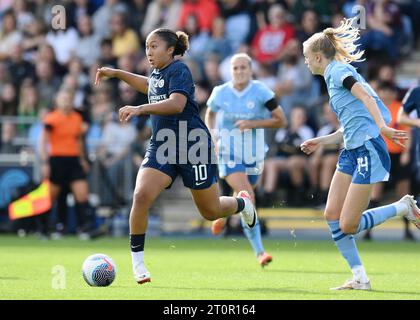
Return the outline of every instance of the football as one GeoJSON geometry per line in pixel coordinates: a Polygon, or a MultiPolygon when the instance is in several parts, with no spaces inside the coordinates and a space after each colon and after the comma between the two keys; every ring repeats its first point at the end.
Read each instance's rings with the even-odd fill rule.
{"type": "Polygon", "coordinates": [[[91,286],[98,287],[109,286],[114,281],[116,274],[116,266],[112,259],[108,255],[97,253],[99,254],[94,254],[86,258],[82,266],[82,272],[84,280],[91,286]]]}

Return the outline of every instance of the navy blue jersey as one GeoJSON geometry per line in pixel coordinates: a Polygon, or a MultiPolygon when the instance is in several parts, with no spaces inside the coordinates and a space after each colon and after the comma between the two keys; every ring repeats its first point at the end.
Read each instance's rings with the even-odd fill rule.
{"type": "Polygon", "coordinates": [[[403,100],[403,107],[404,111],[409,115],[412,111],[417,110],[417,114],[420,119],[420,86],[414,88],[408,92],[407,93],[403,100]]]}
{"type": "Polygon", "coordinates": [[[168,99],[172,93],[179,93],[185,95],[187,99],[186,105],[182,113],[167,116],[155,115],[151,115],[152,131],[152,143],[157,143],[156,136],[159,130],[164,129],[171,129],[175,131],[177,135],[181,133],[177,130],[180,121],[187,121],[188,132],[192,129],[200,128],[205,130],[210,135],[206,126],[199,116],[199,108],[197,103],[194,98],[195,87],[190,70],[182,61],[175,60],[163,69],[154,69],[148,80],[148,95],[149,103],[156,103],[168,99]]]}
{"type": "Polygon", "coordinates": [[[148,80],[148,93],[149,103],[155,103],[168,99],[172,93],[179,93],[186,96],[187,102],[182,113],[167,116],[151,115],[152,129],[152,137],[144,159],[141,167],[153,168],[167,174],[174,181],[178,175],[181,175],[185,186],[192,189],[204,189],[209,187],[217,181],[217,167],[214,160],[214,155],[210,133],[206,126],[199,116],[199,109],[194,97],[194,85],[191,73],[188,68],[183,62],[176,60],[161,70],[154,69],[148,80]]]}

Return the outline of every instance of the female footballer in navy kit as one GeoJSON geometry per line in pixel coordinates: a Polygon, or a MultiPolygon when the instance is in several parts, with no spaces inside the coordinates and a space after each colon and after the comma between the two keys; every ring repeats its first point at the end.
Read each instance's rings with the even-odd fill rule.
{"type": "Polygon", "coordinates": [[[216,163],[212,160],[213,148],[209,131],[199,116],[199,109],[194,97],[194,85],[191,73],[186,65],[175,57],[184,54],[189,47],[188,36],[182,32],[177,32],[167,29],[156,29],[149,34],[146,40],[146,56],[153,70],[149,78],[116,69],[102,68],[97,69],[95,84],[99,84],[103,77],[115,77],[127,83],[138,91],[148,94],[149,104],[137,106],[124,106],[119,111],[119,120],[126,123],[131,117],[146,114],[151,115],[152,129],[152,138],[144,160],[139,170],[133,197],[133,203],[130,214],[130,239],[134,276],[136,281],[140,284],[150,281],[151,277],[144,263],[144,243],[148,220],[148,211],[157,197],[165,188],[169,188],[177,176],[181,175],[184,185],[190,189],[196,206],[204,218],[211,221],[240,212],[249,227],[253,229],[257,217],[249,194],[242,190],[237,197],[220,197],[216,180],[216,163]],[[192,136],[204,138],[197,141],[189,141],[192,136]],[[175,142],[175,149],[171,149],[174,145],[168,141],[175,142]],[[195,157],[198,145],[199,155],[195,157]]]}

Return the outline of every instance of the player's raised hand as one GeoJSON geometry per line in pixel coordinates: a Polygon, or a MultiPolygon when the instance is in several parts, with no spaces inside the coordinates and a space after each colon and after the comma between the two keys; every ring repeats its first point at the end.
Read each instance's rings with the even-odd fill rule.
{"type": "Polygon", "coordinates": [[[115,76],[116,69],[104,67],[97,69],[95,80],[95,85],[99,85],[102,79],[103,78],[105,77],[110,78],[115,76]]]}
{"type": "Polygon", "coordinates": [[[141,114],[141,106],[125,106],[119,109],[119,118],[120,122],[125,123],[129,121],[133,116],[137,116],[141,114]]]}
{"type": "Polygon", "coordinates": [[[381,134],[385,136],[401,147],[404,148],[406,147],[403,141],[408,140],[408,136],[407,132],[401,130],[397,130],[387,126],[385,126],[380,129],[381,134]]]}
{"type": "Polygon", "coordinates": [[[300,146],[300,147],[302,151],[303,152],[308,155],[314,152],[320,145],[320,140],[316,138],[312,138],[314,139],[309,139],[303,142],[300,146]]]}

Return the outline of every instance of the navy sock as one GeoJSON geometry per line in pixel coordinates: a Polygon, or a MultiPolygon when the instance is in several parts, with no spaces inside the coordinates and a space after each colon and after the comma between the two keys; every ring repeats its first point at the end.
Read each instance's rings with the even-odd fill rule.
{"type": "Polygon", "coordinates": [[[144,251],[145,235],[146,234],[131,234],[130,237],[130,243],[131,251],[133,252],[137,252],[144,251]]]}
{"type": "Polygon", "coordinates": [[[234,213],[238,213],[244,210],[245,204],[245,203],[244,199],[238,197],[236,198],[237,202],[237,211],[234,213]]]}

